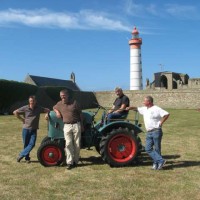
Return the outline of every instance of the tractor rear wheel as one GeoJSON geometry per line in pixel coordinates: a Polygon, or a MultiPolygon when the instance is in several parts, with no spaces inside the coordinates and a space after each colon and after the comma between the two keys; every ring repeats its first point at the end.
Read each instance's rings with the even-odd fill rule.
{"type": "Polygon", "coordinates": [[[118,128],[120,129],[114,129],[110,132],[103,136],[101,141],[100,144],[100,153],[102,157],[103,160],[113,167],[120,167],[129,165],[133,162],[136,157],[138,153],[138,141],[133,131],[126,129],[118,128]]]}
{"type": "Polygon", "coordinates": [[[100,144],[101,138],[97,138],[95,143],[95,147],[96,151],[100,154],[100,144]]]}
{"type": "Polygon", "coordinates": [[[47,141],[43,143],[42,143],[37,152],[37,156],[39,161],[42,165],[47,167],[60,165],[63,161],[65,157],[64,149],[61,144],[55,141],[47,141]]]}

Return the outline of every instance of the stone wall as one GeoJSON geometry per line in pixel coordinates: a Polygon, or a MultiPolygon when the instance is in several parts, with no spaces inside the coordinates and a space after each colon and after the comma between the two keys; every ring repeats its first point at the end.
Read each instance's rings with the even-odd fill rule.
{"type": "MultiPolygon", "coordinates": [[[[200,89],[180,90],[172,90],[160,89],[158,90],[152,90],[132,91],[128,90],[123,92],[130,98],[130,104],[133,106],[142,106],[144,97],[150,95],[154,98],[154,104],[155,104],[163,108],[187,109],[195,109],[200,108],[200,89]]],[[[111,108],[114,101],[116,97],[115,91],[96,92],[92,92],[74,91],[74,96],[78,101],[82,108],[82,109],[86,109],[93,108],[97,107],[97,103],[104,107],[111,108]]],[[[37,94],[38,103],[43,106],[51,109],[56,103],[51,99],[47,96],[44,90],[40,89],[37,94]]],[[[23,102],[17,102],[9,108],[11,109],[7,113],[12,113],[16,109],[21,106],[27,104],[27,100],[23,102]]]]}
{"type": "Polygon", "coordinates": [[[188,87],[191,88],[200,88],[200,78],[192,78],[194,79],[189,79],[188,83],[188,87]]]}
{"type": "MultiPolygon", "coordinates": [[[[161,89],[157,90],[152,90],[132,91],[124,91],[124,95],[125,93],[130,99],[130,104],[133,106],[142,106],[144,97],[149,95],[153,97],[154,99],[154,104],[155,104],[163,108],[167,108],[188,109],[193,109],[200,108],[200,89],[179,90],[172,90],[161,89]]],[[[112,107],[113,102],[116,97],[114,91],[112,92],[96,92],[95,95],[99,104],[105,107],[112,107]]]]}

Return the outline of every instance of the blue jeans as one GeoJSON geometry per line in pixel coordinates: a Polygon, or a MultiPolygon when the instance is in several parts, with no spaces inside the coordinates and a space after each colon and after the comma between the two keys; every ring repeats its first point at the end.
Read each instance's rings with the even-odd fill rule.
{"type": "Polygon", "coordinates": [[[160,163],[164,161],[161,155],[161,142],[163,133],[161,128],[157,130],[151,132],[147,132],[146,139],[146,144],[145,149],[146,151],[153,160],[155,164],[156,164],[160,163]]]}
{"type": "Polygon", "coordinates": [[[107,123],[109,123],[113,120],[111,119],[118,119],[124,114],[120,113],[109,113],[107,116],[107,123]]]}
{"type": "Polygon", "coordinates": [[[21,157],[25,157],[26,160],[30,160],[29,154],[31,150],[32,150],[35,145],[35,144],[37,137],[37,130],[25,129],[22,130],[22,135],[24,147],[25,148],[21,151],[19,156],[21,157]]]}

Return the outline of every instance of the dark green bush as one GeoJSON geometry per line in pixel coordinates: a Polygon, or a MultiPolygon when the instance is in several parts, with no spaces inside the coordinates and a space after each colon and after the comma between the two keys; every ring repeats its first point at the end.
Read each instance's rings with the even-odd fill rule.
{"type": "Polygon", "coordinates": [[[0,80],[0,113],[8,112],[10,106],[19,101],[22,101],[27,100],[30,95],[35,95],[38,89],[38,87],[36,86],[21,82],[4,80],[0,80]]]}

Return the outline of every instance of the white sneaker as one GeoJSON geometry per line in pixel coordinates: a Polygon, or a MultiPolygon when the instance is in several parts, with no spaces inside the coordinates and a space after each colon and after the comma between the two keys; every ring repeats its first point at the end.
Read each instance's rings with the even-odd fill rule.
{"type": "Polygon", "coordinates": [[[153,163],[152,170],[157,170],[158,166],[157,163],[153,163]]]}
{"type": "Polygon", "coordinates": [[[163,160],[162,162],[158,164],[157,170],[161,170],[164,166],[166,164],[166,160],[163,160]]]}

